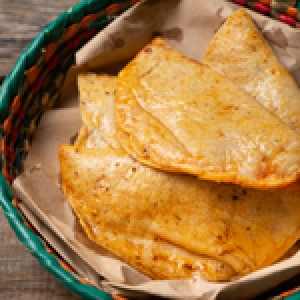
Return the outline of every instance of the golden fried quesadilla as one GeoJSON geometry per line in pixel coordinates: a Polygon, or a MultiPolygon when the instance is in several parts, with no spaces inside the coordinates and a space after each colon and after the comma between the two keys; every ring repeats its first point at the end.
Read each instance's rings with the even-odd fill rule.
{"type": "Polygon", "coordinates": [[[188,272],[188,276],[197,274],[211,280],[226,280],[236,272],[241,276],[269,265],[277,260],[297,241],[299,234],[300,193],[284,191],[265,191],[246,188],[230,184],[220,184],[210,181],[199,180],[193,176],[160,171],[142,165],[132,159],[124,151],[109,149],[91,149],[69,146],[61,146],[59,154],[61,168],[63,189],[69,201],[74,208],[90,238],[101,245],[110,249],[138,269],[155,278],[152,272],[162,273],[158,278],[172,278],[172,268],[180,277],[184,272],[188,272]],[[189,251],[174,256],[176,264],[167,265],[173,256],[153,255],[151,264],[151,253],[144,254],[148,241],[158,252],[163,251],[159,243],[161,238],[170,248],[170,243],[197,254],[193,259],[189,251]],[[141,238],[142,250],[136,250],[136,238],[141,238]],[[190,272],[182,269],[189,259],[190,272]],[[177,263],[182,257],[183,265],[177,263]],[[217,271],[213,271],[212,266],[216,266],[217,271]],[[135,250],[139,257],[134,257],[135,250]],[[147,255],[144,262],[143,255],[147,255]],[[127,241],[132,236],[133,240],[127,241]],[[159,263],[155,264],[157,258],[159,263]],[[160,239],[156,240],[157,235],[160,239]]]}
{"type": "MultiPolygon", "coordinates": [[[[209,281],[227,281],[238,275],[229,265],[210,257],[198,255],[183,249],[154,235],[150,234],[146,238],[144,235],[131,233],[120,233],[111,230],[108,227],[102,228],[92,221],[88,223],[86,220],[87,216],[82,211],[80,205],[79,198],[67,197],[78,217],[88,237],[102,246],[109,249],[119,256],[125,261],[152,278],[159,279],[169,279],[190,278],[198,276],[209,281]],[[99,231],[96,233],[94,227],[99,231]]],[[[83,125],[76,141],[75,146],[97,149],[114,149],[105,142],[105,132],[93,129],[89,130],[87,126],[83,125]]],[[[67,150],[75,151],[74,149],[68,148],[67,150]]],[[[66,196],[67,190],[64,188],[66,196]]],[[[69,152],[67,151],[66,160],[69,152]]]]}
{"type": "Polygon", "coordinates": [[[87,125],[89,129],[95,129],[104,133],[105,141],[113,147],[113,148],[118,149],[119,145],[115,137],[114,114],[114,101],[116,85],[117,80],[116,76],[104,75],[99,75],[91,73],[84,74],[78,74],[78,84],[80,99],[80,109],[83,122],[87,125]]]}
{"type": "Polygon", "coordinates": [[[250,16],[243,7],[231,15],[215,35],[208,47],[204,59],[204,63],[221,73],[236,84],[238,84],[255,97],[264,106],[277,116],[292,129],[300,134],[300,91],[297,83],[289,72],[282,64],[266,41],[250,16]]]}
{"type": "Polygon", "coordinates": [[[297,134],[260,104],[252,96],[217,72],[207,66],[183,56],[160,38],[156,38],[137,55],[119,74],[115,104],[116,130],[119,141],[125,150],[142,163],[159,169],[192,173],[200,178],[223,182],[230,182],[258,188],[272,189],[286,186],[300,178],[300,138],[297,134]]]}
{"type": "MultiPolygon", "coordinates": [[[[238,275],[233,268],[219,260],[203,255],[199,255],[184,249],[169,242],[150,232],[145,231],[144,227],[140,226],[127,230],[126,226],[134,216],[129,215],[135,208],[137,198],[125,203],[119,196],[120,189],[129,188],[124,186],[125,176],[134,176],[134,164],[125,153],[107,148],[99,150],[68,146],[62,146],[60,150],[60,158],[63,181],[62,186],[67,198],[75,211],[86,233],[90,239],[120,256],[123,260],[152,278],[159,279],[174,279],[199,277],[211,281],[227,281],[238,275]],[[115,198],[113,189],[117,189],[115,198]],[[114,171],[110,172],[109,168],[113,167],[114,171]],[[124,203],[119,207],[119,201],[124,203]]],[[[89,132],[80,141],[84,144],[89,132]]],[[[127,178],[132,184],[132,179],[127,178]]],[[[143,205],[137,208],[143,209],[143,205]]],[[[135,189],[133,185],[130,190],[135,189]]]]}

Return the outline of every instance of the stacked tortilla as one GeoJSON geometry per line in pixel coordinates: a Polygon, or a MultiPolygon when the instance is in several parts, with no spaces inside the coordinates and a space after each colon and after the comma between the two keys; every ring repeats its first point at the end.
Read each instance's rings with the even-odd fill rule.
{"type": "Polygon", "coordinates": [[[118,255],[125,261],[154,279],[170,279],[200,277],[210,281],[228,281],[274,263],[298,240],[300,229],[300,191],[291,188],[300,176],[300,138],[297,132],[298,106],[292,107],[300,94],[297,84],[278,60],[248,15],[243,9],[233,14],[217,33],[207,51],[205,65],[185,57],[160,38],[156,38],[139,53],[117,76],[86,74],[79,75],[80,106],[84,125],[74,146],[62,146],[59,153],[61,168],[63,189],[89,238],[118,255]],[[272,70],[276,73],[271,79],[274,98],[270,98],[265,89],[268,81],[257,81],[257,69],[266,74],[272,70]],[[250,33],[236,45],[230,42],[229,32],[233,27],[236,35],[250,33]],[[244,76],[230,76],[230,69],[235,67],[242,72],[244,76]],[[248,51],[249,44],[246,37],[255,40],[255,51],[248,51]],[[268,58],[265,63],[261,65],[260,57],[268,51],[268,58]],[[286,98],[286,90],[293,86],[293,97],[286,98]],[[246,76],[252,69],[247,65],[250,60],[256,73],[246,76]],[[220,59],[219,47],[225,48],[220,53],[225,57],[220,59]],[[286,116],[296,116],[291,122],[286,116]],[[234,60],[228,58],[234,53],[234,60]]]}

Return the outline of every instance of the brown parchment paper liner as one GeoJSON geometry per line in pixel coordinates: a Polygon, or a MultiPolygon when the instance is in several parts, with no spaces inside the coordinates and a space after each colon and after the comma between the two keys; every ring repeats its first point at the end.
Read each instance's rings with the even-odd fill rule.
{"type": "MultiPolygon", "coordinates": [[[[160,34],[171,44],[185,55],[201,61],[206,48],[215,32],[229,15],[240,6],[221,0],[150,0],[141,3],[130,9],[96,36],[76,53],[76,65],[69,72],[62,94],[62,101],[52,110],[43,116],[25,164],[25,172],[15,180],[13,188],[16,195],[22,200],[21,209],[47,241],[77,270],[79,274],[100,288],[110,292],[133,297],[144,297],[149,294],[173,298],[190,299],[238,299],[251,298],[275,286],[300,272],[300,256],[299,247],[295,246],[289,257],[268,268],[263,269],[230,283],[210,283],[200,279],[165,281],[154,281],[124,263],[111,253],[92,242],[86,237],[66,199],[60,189],[58,154],[58,145],[70,143],[82,125],[79,112],[76,79],[78,73],[86,70],[116,74],[154,35],[160,34]]],[[[300,30],[268,18],[250,11],[252,16],[277,54],[296,79],[300,83],[300,30]]]]}

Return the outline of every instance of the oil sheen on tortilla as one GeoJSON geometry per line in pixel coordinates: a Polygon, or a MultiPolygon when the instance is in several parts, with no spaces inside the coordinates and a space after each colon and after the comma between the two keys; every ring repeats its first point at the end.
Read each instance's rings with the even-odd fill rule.
{"type": "Polygon", "coordinates": [[[161,279],[187,278],[191,276],[200,276],[205,279],[213,281],[228,280],[255,270],[267,266],[275,261],[289,249],[298,238],[299,234],[298,216],[300,211],[299,202],[300,192],[278,191],[273,192],[248,189],[229,184],[218,184],[206,181],[200,181],[190,176],[161,172],[141,165],[127,156],[126,152],[114,150],[104,143],[106,131],[89,129],[84,125],[79,134],[75,147],[61,147],[60,155],[64,190],[68,199],[74,208],[89,237],[101,245],[110,249],[126,261],[152,278],[161,279]],[[198,255],[193,255],[187,250],[191,250],[198,255]],[[132,253],[138,253],[137,257],[132,253]]]}
{"type": "MultiPolygon", "coordinates": [[[[128,190],[121,201],[120,188],[124,191],[128,189],[134,190],[138,185],[131,187],[124,185],[127,179],[132,185],[132,179],[140,173],[134,174],[135,163],[125,153],[111,148],[93,149],[69,146],[62,146],[60,150],[60,161],[63,180],[62,185],[66,197],[73,208],[89,238],[100,245],[112,251],[125,261],[140,271],[154,279],[179,279],[199,277],[209,281],[227,281],[238,276],[232,267],[225,263],[214,258],[192,252],[163,239],[140,226],[130,227],[130,222],[138,226],[139,220],[135,219],[137,211],[133,214],[136,209],[149,209],[145,202],[141,206],[137,206],[133,198],[129,203],[128,190]],[[114,189],[118,194],[113,197],[114,189]],[[110,172],[111,166],[115,171],[110,172]]],[[[86,139],[81,137],[80,142],[84,144],[86,139]]]]}
{"type": "Polygon", "coordinates": [[[103,132],[105,137],[105,141],[113,147],[113,148],[118,149],[119,145],[115,137],[114,114],[114,101],[117,77],[105,74],[99,75],[92,73],[84,73],[78,75],[78,85],[80,97],[80,109],[83,122],[91,129],[99,130],[103,132]]]}
{"type": "MultiPolygon", "coordinates": [[[[80,198],[72,198],[65,188],[65,193],[69,201],[77,215],[88,237],[102,246],[109,249],[137,269],[154,279],[169,279],[190,278],[199,276],[204,279],[210,281],[227,281],[238,277],[237,273],[228,265],[216,259],[202,255],[197,255],[160,238],[156,235],[150,234],[146,237],[138,233],[119,233],[107,227],[103,228],[91,220],[88,227],[86,219],[90,218],[87,213],[81,209],[80,198]],[[96,235],[93,227],[98,231],[96,235]]],[[[89,128],[85,123],[79,133],[75,145],[77,147],[112,150],[112,146],[105,141],[109,141],[107,134],[115,131],[114,122],[109,122],[106,130],[101,130],[96,123],[91,123],[89,128]]],[[[115,84],[116,78],[102,74],[80,74],[81,82],[79,89],[86,90],[86,82],[90,90],[96,90],[95,86],[99,80],[101,82],[106,81],[106,91],[112,92],[115,84]],[[90,76],[94,77],[93,83],[83,80],[89,78],[90,76]]],[[[106,107],[97,106],[97,102],[94,108],[93,115],[97,115],[98,119],[98,123],[102,124],[101,115],[101,111],[106,111],[106,107]]],[[[108,96],[98,91],[98,103],[105,105],[105,101],[101,98],[108,96]]],[[[110,140],[111,144],[120,147],[117,140],[114,141],[110,140]]],[[[71,158],[67,161],[72,165],[71,158]]],[[[67,149],[74,151],[71,147],[67,149]]],[[[90,102],[87,96],[86,101],[90,102]]],[[[81,110],[85,107],[81,105],[81,110]]],[[[86,112],[82,112],[83,117],[86,112]]]]}
{"type": "MultiPolygon", "coordinates": [[[[174,258],[176,262],[185,257],[189,263],[193,262],[189,272],[185,270],[183,265],[178,265],[178,274],[196,275],[215,280],[228,280],[230,276],[245,275],[258,269],[268,266],[280,258],[298,239],[299,235],[300,192],[280,191],[265,191],[245,188],[231,184],[220,184],[210,181],[199,180],[191,175],[168,173],[144,166],[133,160],[124,151],[109,149],[91,149],[73,146],[61,146],[59,154],[61,167],[63,189],[67,197],[83,224],[89,236],[101,245],[110,249],[138,269],[145,272],[151,276],[152,268],[161,268],[154,263],[150,266],[150,261],[143,262],[142,254],[144,250],[139,251],[136,259],[133,254],[137,246],[134,241],[126,243],[126,238],[138,238],[143,246],[147,239],[152,246],[160,248],[159,243],[153,243],[157,237],[172,249],[172,245],[184,250],[179,256],[174,258]],[[217,270],[214,274],[212,266],[216,266],[217,270]],[[197,255],[192,257],[191,252],[197,255]]],[[[169,273],[175,265],[166,266],[170,257],[164,255],[162,260],[158,260],[164,273],[159,278],[174,278],[169,273]]]]}
{"type": "Polygon", "coordinates": [[[230,182],[263,189],[273,189],[286,186],[297,180],[300,174],[300,137],[284,123],[257,102],[255,98],[209,67],[185,57],[160,38],[156,38],[147,46],[119,73],[115,103],[115,116],[117,137],[125,150],[142,163],[163,170],[184,172],[194,174],[200,178],[223,182],[230,182]]]}
{"type": "Polygon", "coordinates": [[[243,7],[232,14],[216,33],[211,42],[207,48],[203,62],[222,74],[236,84],[238,84],[255,97],[259,102],[282,120],[286,124],[300,135],[300,91],[297,83],[290,73],[283,65],[275,54],[250,16],[243,7]]]}

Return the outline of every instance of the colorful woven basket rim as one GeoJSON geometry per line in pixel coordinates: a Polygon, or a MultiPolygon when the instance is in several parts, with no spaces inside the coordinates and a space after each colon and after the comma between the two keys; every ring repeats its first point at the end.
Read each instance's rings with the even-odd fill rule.
{"type": "MultiPolygon", "coordinates": [[[[10,116],[16,114],[18,109],[20,115],[20,93],[30,86],[34,94],[37,93],[41,86],[38,71],[39,60],[42,54],[50,71],[55,68],[57,61],[54,66],[54,46],[67,42],[67,50],[71,50],[75,51],[81,44],[82,37],[75,38],[78,31],[85,29],[84,42],[99,30],[116,18],[122,12],[139,1],[133,1],[91,0],[86,0],[65,11],[52,22],[45,26],[33,41],[22,53],[17,60],[13,69],[5,79],[2,84],[0,91],[0,114],[2,127],[1,128],[1,147],[2,161],[8,160],[10,156],[8,152],[9,148],[5,146],[5,142],[12,134],[12,122],[10,116]],[[95,16],[100,12],[100,20],[95,16]]],[[[83,280],[80,280],[70,272],[70,268],[56,258],[38,235],[34,233],[32,226],[26,221],[24,221],[24,217],[13,203],[13,198],[9,185],[13,180],[9,175],[6,168],[2,166],[2,172],[0,175],[0,202],[5,216],[19,239],[47,270],[51,273],[70,290],[85,299],[112,299],[112,296],[102,291],[83,280]]],[[[16,159],[15,154],[13,156],[13,163],[16,159]]]]}

